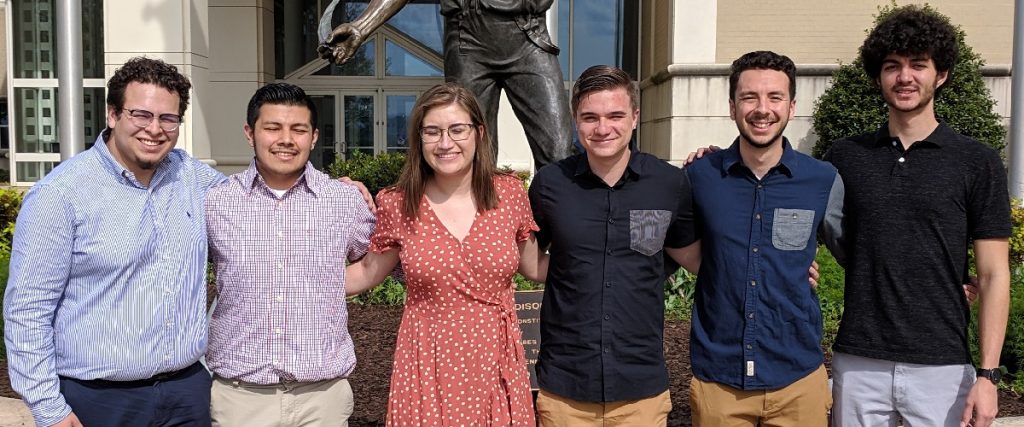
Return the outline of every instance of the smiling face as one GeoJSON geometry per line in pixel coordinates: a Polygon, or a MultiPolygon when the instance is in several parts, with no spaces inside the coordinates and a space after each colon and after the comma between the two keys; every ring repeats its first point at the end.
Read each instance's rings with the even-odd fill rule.
{"type": "Polygon", "coordinates": [[[923,55],[910,56],[890,54],[883,61],[878,83],[882,91],[883,96],[891,112],[904,113],[913,113],[933,111],[933,103],[936,89],[946,81],[949,72],[938,72],[932,59],[923,55]]]}
{"type": "Polygon", "coordinates": [[[318,138],[318,130],[311,125],[311,112],[305,105],[275,104],[268,103],[259,107],[258,116],[253,127],[246,124],[244,129],[247,140],[254,149],[257,169],[269,187],[280,190],[287,189],[294,184],[304,171],[312,149],[318,138]]]}
{"type": "Polygon", "coordinates": [[[164,114],[179,115],[179,98],[177,94],[154,84],[131,82],[125,87],[123,109],[119,112],[109,105],[107,109],[107,125],[111,130],[107,145],[111,154],[123,167],[132,172],[139,181],[147,185],[152,177],[157,166],[175,146],[180,130],[166,131],[161,128],[159,119],[155,119],[145,127],[140,127],[134,124],[127,110],[143,110],[151,112],[158,117],[164,114]]]}
{"type": "Polygon", "coordinates": [[[742,141],[756,148],[766,148],[781,142],[783,132],[795,111],[795,100],[790,98],[789,78],[784,72],[770,69],[747,69],[740,74],[736,86],[735,100],[730,100],[730,117],[735,121],[742,141]]]}
{"type": "Polygon", "coordinates": [[[430,109],[424,116],[421,127],[421,133],[423,128],[438,129],[446,129],[441,134],[441,138],[436,142],[422,142],[423,156],[427,164],[437,177],[452,177],[470,179],[473,171],[473,161],[475,157],[477,142],[484,129],[483,125],[474,125],[469,113],[458,104],[454,103],[430,109]],[[470,124],[469,129],[456,137],[467,137],[463,140],[457,141],[452,139],[451,127],[462,124],[470,124]]]}
{"type": "Polygon", "coordinates": [[[586,150],[589,161],[618,161],[622,159],[628,160],[629,143],[633,131],[637,125],[639,110],[632,108],[629,94],[625,88],[617,88],[590,92],[582,97],[576,109],[576,118],[579,140],[586,150]]]}

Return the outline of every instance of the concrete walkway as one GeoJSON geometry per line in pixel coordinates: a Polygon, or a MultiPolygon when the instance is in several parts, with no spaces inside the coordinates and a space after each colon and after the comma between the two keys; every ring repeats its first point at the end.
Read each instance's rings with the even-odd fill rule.
{"type": "MultiPolygon", "coordinates": [[[[0,397],[0,427],[10,427],[35,426],[27,408],[19,399],[6,398],[0,397]]],[[[992,427],[1024,427],[1024,417],[1011,417],[1005,418],[997,419],[992,427]]]]}

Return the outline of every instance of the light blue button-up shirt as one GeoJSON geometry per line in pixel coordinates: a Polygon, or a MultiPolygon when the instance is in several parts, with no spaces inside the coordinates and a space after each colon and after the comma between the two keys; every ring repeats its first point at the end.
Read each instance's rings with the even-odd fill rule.
{"type": "Polygon", "coordinates": [[[176,148],[158,165],[148,188],[113,158],[101,136],[91,149],[63,162],[26,194],[16,225],[10,265],[10,275],[4,301],[5,336],[12,385],[28,405],[38,425],[51,425],[72,412],[59,390],[58,376],[87,380],[98,379],[121,381],[144,379],[160,373],[182,369],[196,362],[206,349],[207,339],[205,274],[208,253],[203,201],[207,190],[226,177],[176,148]]]}

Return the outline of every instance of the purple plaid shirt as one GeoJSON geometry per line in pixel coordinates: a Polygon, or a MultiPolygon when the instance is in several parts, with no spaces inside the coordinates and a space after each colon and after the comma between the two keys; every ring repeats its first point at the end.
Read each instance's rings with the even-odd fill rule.
{"type": "Polygon", "coordinates": [[[376,221],[356,187],[336,181],[308,164],[302,177],[280,199],[273,194],[259,175],[253,162],[245,172],[231,176],[227,182],[210,190],[206,199],[206,213],[210,253],[216,269],[219,297],[210,322],[207,362],[213,373],[225,378],[260,384],[272,384],[288,381],[308,382],[347,377],[356,364],[352,341],[348,331],[344,281],[346,259],[354,260],[364,256],[376,221]]]}

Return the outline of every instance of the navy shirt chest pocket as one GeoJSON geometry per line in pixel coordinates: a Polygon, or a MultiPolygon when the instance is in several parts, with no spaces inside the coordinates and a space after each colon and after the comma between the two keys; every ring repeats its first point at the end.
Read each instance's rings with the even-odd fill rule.
{"type": "Polygon", "coordinates": [[[631,249],[644,255],[651,256],[662,250],[667,232],[671,222],[672,212],[668,210],[630,210],[630,245],[631,249]]]}
{"type": "Polygon", "coordinates": [[[813,230],[815,210],[798,209],[776,208],[774,211],[774,216],[772,224],[772,240],[773,246],[777,249],[787,251],[797,251],[805,249],[807,246],[813,230]]]}

